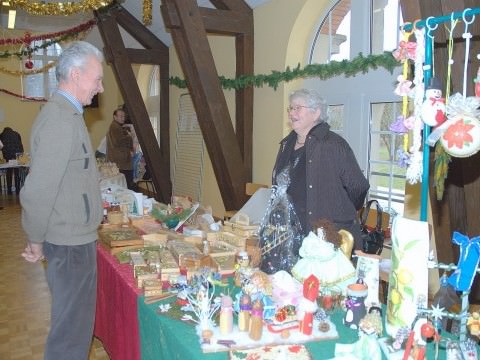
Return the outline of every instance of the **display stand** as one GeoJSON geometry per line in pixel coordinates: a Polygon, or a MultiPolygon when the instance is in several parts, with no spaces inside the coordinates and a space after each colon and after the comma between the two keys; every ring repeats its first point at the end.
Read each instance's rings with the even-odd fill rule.
{"type": "MultiPolygon", "coordinates": [[[[475,8],[471,9],[467,8],[462,12],[455,12],[448,16],[434,17],[430,17],[425,20],[418,20],[413,24],[405,24],[403,28],[406,31],[411,31],[414,27],[418,28],[425,27],[427,31],[425,33],[425,51],[424,74],[424,84],[429,84],[432,74],[433,59],[432,55],[433,39],[433,32],[437,29],[439,24],[441,24],[458,19],[462,19],[465,24],[465,33],[467,33],[468,25],[475,21],[475,15],[480,14],[480,8],[475,8]]],[[[423,131],[423,166],[421,190],[421,199],[420,220],[425,221],[427,220],[427,206],[429,186],[429,164],[430,148],[426,141],[430,133],[431,127],[425,124],[423,131]]],[[[464,85],[464,97],[466,91],[464,85]]],[[[465,59],[466,63],[468,60],[466,57],[465,59]]],[[[469,41],[468,35],[466,38],[469,41]]]]}

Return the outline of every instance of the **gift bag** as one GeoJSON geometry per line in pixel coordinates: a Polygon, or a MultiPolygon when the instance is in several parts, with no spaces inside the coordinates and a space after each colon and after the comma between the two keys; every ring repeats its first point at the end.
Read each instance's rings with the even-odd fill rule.
{"type": "Polygon", "coordinates": [[[364,253],[371,254],[375,254],[380,255],[383,249],[384,237],[384,233],[382,229],[382,217],[383,213],[382,209],[377,200],[371,200],[367,202],[367,204],[361,214],[361,219],[360,223],[362,235],[362,249],[364,253]],[[370,210],[372,204],[375,204],[377,213],[376,224],[374,228],[370,227],[366,224],[370,210]]]}
{"type": "Polygon", "coordinates": [[[287,167],[277,175],[277,185],[272,188],[271,198],[259,228],[259,235],[262,258],[261,260],[260,269],[268,274],[272,274],[278,271],[283,270],[290,272],[292,268],[298,260],[298,252],[303,239],[303,234],[300,222],[292,204],[289,199],[287,192],[288,186],[290,182],[289,171],[289,167],[287,167]]]}

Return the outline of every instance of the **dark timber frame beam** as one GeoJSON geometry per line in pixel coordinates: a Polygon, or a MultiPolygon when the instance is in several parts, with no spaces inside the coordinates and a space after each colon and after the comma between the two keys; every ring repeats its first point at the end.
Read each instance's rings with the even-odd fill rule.
{"type": "Polygon", "coordinates": [[[163,0],[161,7],[163,19],[172,36],[196,111],[199,123],[213,167],[226,210],[239,209],[245,202],[245,184],[252,178],[252,140],[253,118],[253,87],[236,91],[236,125],[234,130],[207,37],[207,33],[234,35],[236,48],[236,76],[253,73],[253,11],[243,0],[212,0],[211,2],[217,9],[200,8],[195,0],[163,0]]]}
{"type": "Polygon", "coordinates": [[[120,5],[115,5],[104,10],[95,12],[101,36],[105,45],[104,50],[105,58],[112,67],[121,93],[132,121],[155,186],[157,200],[166,203],[171,203],[172,187],[170,177],[170,151],[169,128],[169,48],[164,44],[140,22],[120,5]],[[154,64],[160,66],[160,147],[155,137],[143,99],[141,95],[135,75],[132,69],[132,63],[143,64],[154,64]],[[119,25],[142,45],[146,49],[126,49],[120,32],[119,25]]]}

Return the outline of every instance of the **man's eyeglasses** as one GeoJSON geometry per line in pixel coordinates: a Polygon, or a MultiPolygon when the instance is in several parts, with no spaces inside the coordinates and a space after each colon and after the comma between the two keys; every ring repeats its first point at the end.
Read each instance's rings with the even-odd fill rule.
{"type": "Polygon", "coordinates": [[[287,112],[287,113],[292,112],[297,112],[302,108],[311,108],[313,107],[299,105],[295,105],[293,106],[289,106],[286,108],[287,112]]]}

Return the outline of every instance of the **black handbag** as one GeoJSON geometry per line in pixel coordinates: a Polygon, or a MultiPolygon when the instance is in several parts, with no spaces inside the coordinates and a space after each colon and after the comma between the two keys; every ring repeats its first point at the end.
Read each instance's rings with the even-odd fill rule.
{"type": "Polygon", "coordinates": [[[383,249],[384,239],[384,233],[382,229],[382,217],[383,211],[380,205],[376,199],[368,201],[361,214],[361,218],[360,223],[362,235],[362,247],[363,252],[370,254],[375,254],[380,255],[383,249]],[[371,206],[375,203],[376,207],[377,214],[376,225],[374,228],[369,227],[366,223],[371,206]]]}

